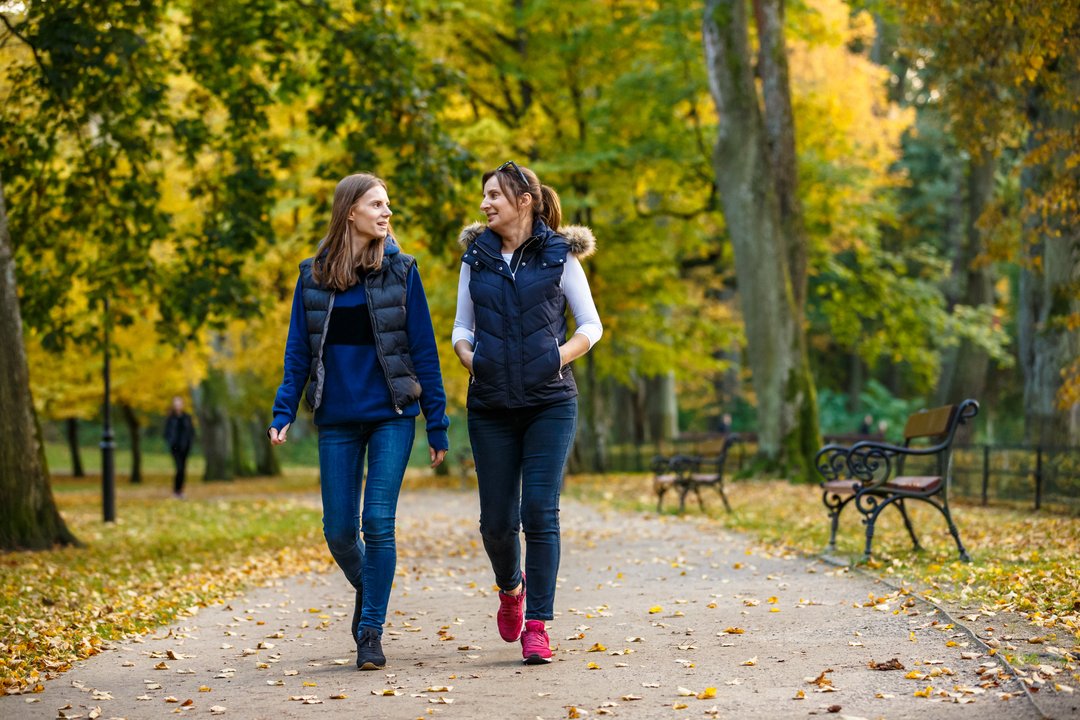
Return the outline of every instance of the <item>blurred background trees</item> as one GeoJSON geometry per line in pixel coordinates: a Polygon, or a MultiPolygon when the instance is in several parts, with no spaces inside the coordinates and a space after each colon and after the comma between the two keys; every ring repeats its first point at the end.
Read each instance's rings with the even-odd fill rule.
{"type": "MultiPolygon", "coordinates": [[[[320,239],[335,182],[350,171],[374,170],[390,184],[396,235],[420,263],[442,347],[456,450],[464,448],[464,375],[449,349],[458,267],[457,229],[479,216],[479,173],[510,158],[531,167],[562,196],[565,222],[591,225],[600,250],[586,265],[606,330],[604,341],[578,364],[583,420],[573,460],[576,469],[605,469],[622,446],[656,445],[682,433],[709,431],[727,411],[738,430],[759,432],[769,463],[805,480],[806,454],[821,432],[854,432],[864,414],[900,419],[911,409],[975,396],[983,403],[985,440],[1076,445],[1080,391],[1078,239],[1080,62],[1076,3],[845,0],[573,3],[562,0],[506,0],[496,3],[239,0],[217,3],[128,0],[0,0],[0,162],[22,331],[0,341],[4,358],[25,350],[35,411],[49,433],[72,436],[72,471],[78,466],[78,422],[99,415],[102,328],[114,326],[116,401],[129,438],[160,434],[160,418],[174,393],[192,400],[208,479],[275,472],[280,462],[262,440],[280,364],[296,267],[320,239]],[[727,38],[733,52],[706,55],[710,37],[727,38]],[[754,215],[741,192],[756,187],[761,205],[754,215]],[[786,348],[781,356],[763,348],[770,334],[786,348]]],[[[4,454],[3,475],[47,488],[44,466],[34,479],[4,454]]],[[[31,415],[5,414],[4,428],[31,415]]]]}

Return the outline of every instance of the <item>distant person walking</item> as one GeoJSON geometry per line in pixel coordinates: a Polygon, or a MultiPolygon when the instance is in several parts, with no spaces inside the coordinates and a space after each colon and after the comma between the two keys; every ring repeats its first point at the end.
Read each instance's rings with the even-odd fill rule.
{"type": "Polygon", "coordinates": [[[182,498],[186,476],[186,462],[192,446],[195,436],[192,418],[184,409],[184,399],[180,396],[174,396],[170,410],[166,420],[163,434],[172,456],[175,468],[175,473],[173,487],[173,495],[177,498],[182,498]]]}
{"type": "Polygon", "coordinates": [[[552,655],[545,623],[552,620],[560,552],[559,499],[564,469],[575,435],[578,391],[568,363],[585,354],[601,337],[602,327],[580,259],[593,253],[596,241],[588,227],[562,227],[559,197],[530,170],[509,162],[483,175],[483,196],[480,209],[489,219],[486,227],[478,222],[464,228],[459,239],[464,250],[459,279],[457,313],[452,338],[454,350],[471,376],[468,392],[468,424],[478,482],[480,506],[480,532],[500,591],[496,625],[506,642],[520,641],[525,664],[550,663],[552,655]],[[576,332],[567,340],[566,307],[575,317],[576,332]],[[525,534],[525,573],[521,566],[520,530],[525,534]]]}
{"type": "Polygon", "coordinates": [[[397,501],[415,435],[415,419],[423,409],[432,468],[442,463],[448,449],[446,404],[436,344],[426,297],[414,257],[402,253],[390,232],[390,203],[384,181],[370,174],[353,174],[341,180],[335,190],[329,228],[312,258],[303,260],[295,289],[284,359],[284,375],[274,403],[270,440],[275,445],[284,443],[306,384],[305,399],[313,411],[318,434],[324,533],[330,552],[356,592],[350,633],[357,644],[357,667],[365,671],[385,666],[381,638],[396,567],[395,525],[397,501]]]}
{"type": "Polygon", "coordinates": [[[874,431],[873,416],[869,414],[866,414],[863,419],[858,429],[858,434],[863,435],[871,435],[874,431]]]}

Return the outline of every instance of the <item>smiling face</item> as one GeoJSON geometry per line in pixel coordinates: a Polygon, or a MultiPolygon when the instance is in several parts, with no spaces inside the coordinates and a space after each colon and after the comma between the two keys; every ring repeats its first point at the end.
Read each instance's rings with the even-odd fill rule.
{"type": "Polygon", "coordinates": [[[393,213],[390,209],[388,195],[386,189],[380,185],[375,185],[360,197],[354,205],[349,210],[348,221],[354,237],[366,243],[372,240],[385,238],[389,230],[389,219],[393,213]]]}
{"type": "Polygon", "coordinates": [[[501,236],[505,236],[507,232],[521,225],[525,216],[531,219],[531,195],[526,192],[516,199],[504,193],[499,181],[499,176],[497,173],[489,178],[484,186],[484,195],[479,209],[487,216],[489,229],[501,236]]]}

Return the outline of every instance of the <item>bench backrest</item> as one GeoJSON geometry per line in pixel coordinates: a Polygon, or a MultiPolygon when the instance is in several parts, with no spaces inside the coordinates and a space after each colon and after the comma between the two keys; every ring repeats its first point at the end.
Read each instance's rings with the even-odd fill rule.
{"type": "Polygon", "coordinates": [[[906,443],[913,439],[929,437],[936,437],[946,435],[950,430],[956,415],[958,405],[948,405],[914,413],[908,419],[904,429],[904,438],[906,443]]]}

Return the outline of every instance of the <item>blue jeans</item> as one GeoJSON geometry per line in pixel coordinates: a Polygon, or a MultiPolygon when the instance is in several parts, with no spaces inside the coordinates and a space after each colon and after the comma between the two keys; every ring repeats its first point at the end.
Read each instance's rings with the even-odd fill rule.
{"type": "Polygon", "coordinates": [[[522,581],[520,531],[524,530],[526,542],[525,562],[526,584],[525,619],[553,620],[553,607],[560,553],[559,501],[564,469],[576,432],[577,402],[576,398],[541,406],[500,410],[473,409],[468,412],[468,424],[478,482],[480,505],[480,532],[499,588],[511,591],[522,581]]]}
{"type": "Polygon", "coordinates": [[[329,550],[350,583],[358,590],[363,589],[363,604],[360,627],[373,628],[382,633],[396,565],[395,520],[398,497],[415,436],[415,419],[398,418],[380,422],[324,426],[319,427],[319,452],[324,534],[329,550]],[[368,459],[366,484],[362,482],[365,451],[368,459]],[[361,491],[363,491],[362,524],[361,519],[361,491]]]}

